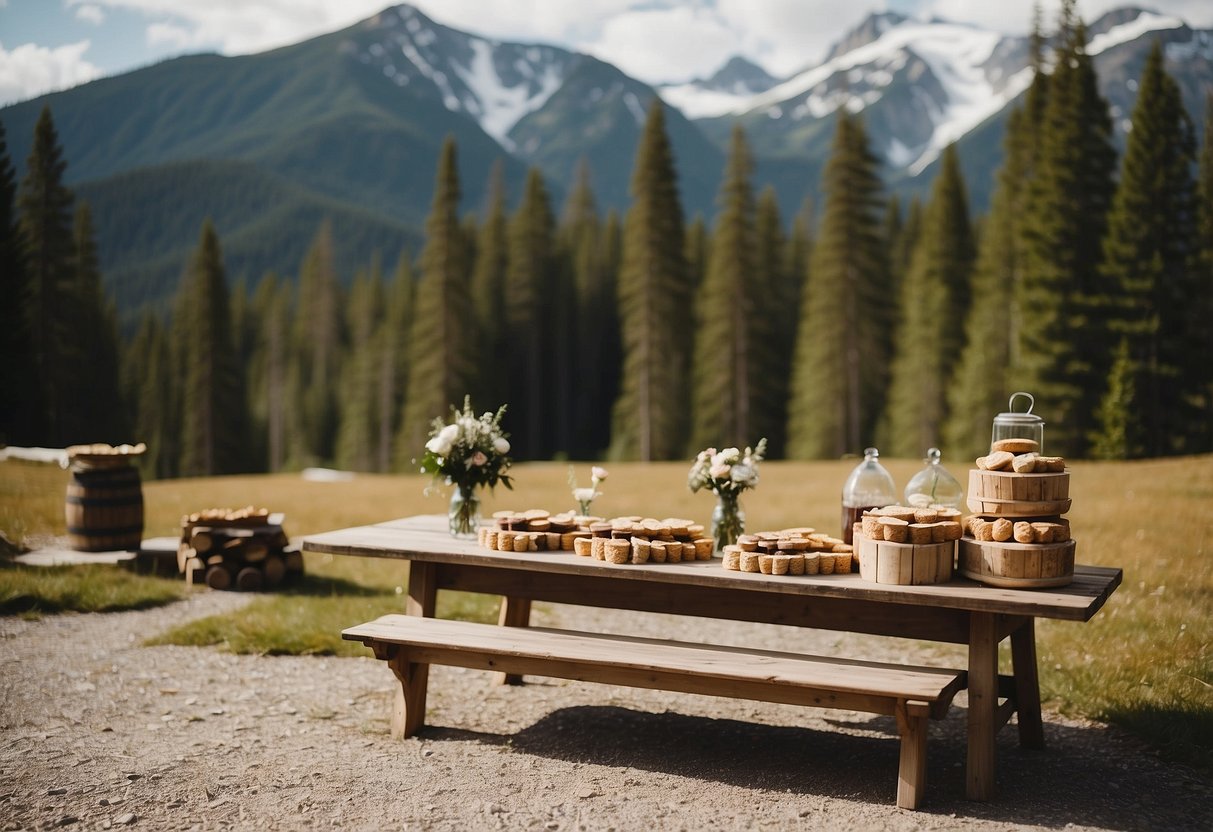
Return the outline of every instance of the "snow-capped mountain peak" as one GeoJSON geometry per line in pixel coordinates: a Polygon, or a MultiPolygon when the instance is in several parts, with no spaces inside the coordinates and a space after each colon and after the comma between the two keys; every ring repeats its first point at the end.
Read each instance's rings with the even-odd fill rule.
{"type": "Polygon", "coordinates": [[[438,87],[444,105],[451,111],[463,112],[476,119],[484,130],[510,151],[515,149],[507,134],[523,117],[540,108],[560,88],[569,69],[580,56],[554,46],[506,43],[459,31],[437,24],[411,5],[397,5],[369,19],[365,25],[372,35],[359,46],[356,58],[362,63],[375,66],[400,87],[424,80],[438,87]]]}

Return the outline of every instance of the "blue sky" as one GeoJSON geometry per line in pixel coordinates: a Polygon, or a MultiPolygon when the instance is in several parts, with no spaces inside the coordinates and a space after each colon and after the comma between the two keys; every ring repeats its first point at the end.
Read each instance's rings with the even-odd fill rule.
{"type": "MultiPolygon", "coordinates": [[[[1032,0],[657,0],[413,0],[415,4],[440,23],[502,39],[549,42],[594,54],[649,82],[678,81],[708,74],[734,54],[743,54],[779,76],[818,60],[832,41],[870,12],[889,8],[919,17],[937,16],[1009,32],[1025,32],[1031,17],[1032,0]]],[[[0,105],[142,66],[168,57],[200,51],[240,54],[262,51],[347,26],[391,4],[389,0],[0,0],[0,105]]],[[[1198,28],[1213,28],[1213,3],[1208,0],[1156,0],[1139,4],[1182,19],[1198,28]]],[[[1080,13],[1089,21],[1110,8],[1129,5],[1128,0],[1079,0],[1080,13]]],[[[1059,0],[1045,0],[1046,19],[1050,20],[1059,0]]]]}

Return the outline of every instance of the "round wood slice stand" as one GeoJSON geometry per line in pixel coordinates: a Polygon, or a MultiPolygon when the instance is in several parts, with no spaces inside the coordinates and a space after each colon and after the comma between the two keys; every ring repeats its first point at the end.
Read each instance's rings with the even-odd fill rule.
{"type": "Polygon", "coordinates": [[[1027,589],[1064,586],[1072,582],[1076,544],[1073,539],[1061,543],[1041,544],[1027,544],[1011,542],[978,541],[965,537],[958,542],[958,570],[962,575],[985,584],[998,587],[1027,589]]]}
{"type": "Polygon", "coordinates": [[[978,514],[1006,517],[1029,517],[1062,515],[1069,511],[1071,503],[1068,493],[1070,476],[1068,471],[1056,473],[1018,473],[1010,471],[990,471],[971,468],[967,493],[967,504],[970,510],[978,514]]]}
{"type": "Polygon", "coordinates": [[[946,582],[952,578],[955,550],[955,542],[923,544],[908,544],[873,540],[857,533],[853,539],[858,554],[861,579],[877,583],[903,585],[920,585],[946,582]]]}

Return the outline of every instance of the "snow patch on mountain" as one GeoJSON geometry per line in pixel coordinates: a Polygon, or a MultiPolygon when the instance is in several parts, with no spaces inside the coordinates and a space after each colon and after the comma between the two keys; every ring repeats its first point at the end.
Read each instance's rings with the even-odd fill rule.
{"type": "MultiPolygon", "coordinates": [[[[514,68],[524,80],[510,86],[503,82],[494,65],[494,44],[480,39],[471,39],[470,44],[474,56],[467,68],[455,64],[454,68],[472,93],[472,100],[466,102],[466,109],[477,118],[482,128],[508,149],[512,149],[512,143],[507,137],[509,130],[525,116],[541,107],[559,88],[564,79],[555,66],[549,63],[538,73],[532,64],[520,59],[514,60],[514,68]]],[[[528,54],[528,58],[537,63],[534,57],[528,54]]]]}
{"type": "Polygon", "coordinates": [[[707,89],[701,87],[697,81],[684,84],[659,87],[659,95],[666,103],[679,109],[686,117],[693,119],[719,117],[726,114],[742,112],[749,109],[748,103],[753,99],[753,93],[707,89]]]}
{"type": "Polygon", "coordinates": [[[1087,45],[1087,53],[1093,56],[1101,53],[1117,45],[1131,41],[1151,32],[1179,28],[1185,25],[1182,20],[1143,10],[1135,19],[1111,28],[1106,32],[1094,36],[1087,45]]]}

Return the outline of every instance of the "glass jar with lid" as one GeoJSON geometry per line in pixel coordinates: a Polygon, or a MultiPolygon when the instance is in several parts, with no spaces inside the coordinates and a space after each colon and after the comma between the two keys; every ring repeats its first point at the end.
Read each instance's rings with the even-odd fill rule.
{"type": "Polygon", "coordinates": [[[1008,402],[1008,412],[999,413],[993,420],[991,444],[992,451],[996,442],[1007,439],[1028,439],[1037,442],[1037,453],[1043,453],[1044,447],[1043,443],[1044,421],[1040,416],[1032,413],[1035,398],[1029,393],[1021,391],[1013,393],[1008,402]],[[1026,410],[1016,411],[1016,400],[1021,398],[1027,401],[1026,410]]]}
{"type": "Polygon", "coordinates": [[[896,489],[891,475],[878,461],[880,451],[872,446],[864,450],[864,461],[853,470],[844,484],[842,495],[842,539],[847,543],[853,543],[853,524],[859,521],[864,511],[897,503],[896,489]]]}
{"type": "Polygon", "coordinates": [[[904,493],[905,505],[917,508],[933,505],[941,505],[953,508],[959,508],[963,497],[963,490],[958,480],[945,468],[940,464],[942,454],[938,448],[930,448],[924,460],[925,467],[916,474],[907,485],[904,493]]]}

